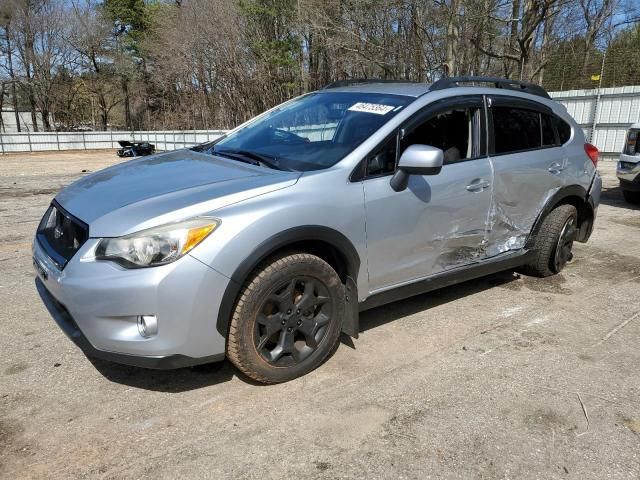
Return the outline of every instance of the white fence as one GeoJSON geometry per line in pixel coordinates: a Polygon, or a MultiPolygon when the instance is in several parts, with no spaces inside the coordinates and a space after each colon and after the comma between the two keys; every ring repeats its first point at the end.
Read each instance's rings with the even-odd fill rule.
{"type": "MultiPolygon", "coordinates": [[[[626,131],[632,123],[640,122],[640,86],[629,86],[625,87],[597,89],[550,92],[552,98],[566,106],[568,111],[582,127],[588,139],[599,148],[603,159],[616,159],[623,147],[626,131]]],[[[155,131],[133,132],[122,131],[100,132],[68,132],[14,133],[0,134],[0,153],[85,149],[110,149],[119,148],[117,140],[146,141],[154,144],[157,150],[170,150],[186,147],[213,140],[224,134],[224,130],[197,130],[193,131],[155,131]]],[[[326,136],[329,129],[324,127],[313,129],[312,135],[326,136]]]]}
{"type": "Polygon", "coordinates": [[[0,134],[0,149],[1,153],[22,152],[30,152],[58,150],[109,149],[120,148],[118,140],[147,141],[155,145],[157,150],[171,150],[190,146],[214,140],[224,134],[225,130],[195,130],[193,131],[154,131],[132,132],[125,131],[75,132],[40,132],[12,133],[0,134]]]}
{"type": "Polygon", "coordinates": [[[640,86],[629,86],[625,87],[609,88],[587,90],[576,90],[557,92],[550,92],[550,96],[555,100],[565,105],[569,113],[581,126],[590,142],[597,146],[601,153],[601,158],[612,160],[618,157],[623,148],[628,128],[634,123],[640,122],[640,86]]]}

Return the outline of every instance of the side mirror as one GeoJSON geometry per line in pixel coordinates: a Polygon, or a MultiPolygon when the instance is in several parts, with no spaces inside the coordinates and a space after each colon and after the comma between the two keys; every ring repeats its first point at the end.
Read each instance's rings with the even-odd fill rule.
{"type": "Polygon", "coordinates": [[[407,188],[409,177],[411,174],[418,175],[435,175],[441,172],[445,155],[441,149],[427,145],[414,144],[410,146],[404,151],[399,160],[397,171],[393,176],[390,183],[391,187],[396,191],[401,191],[407,188]]]}

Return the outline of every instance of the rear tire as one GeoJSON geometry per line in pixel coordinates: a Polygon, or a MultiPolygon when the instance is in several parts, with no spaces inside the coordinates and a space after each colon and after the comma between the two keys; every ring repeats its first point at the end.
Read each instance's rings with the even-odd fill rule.
{"type": "Polygon", "coordinates": [[[544,219],[533,244],[534,257],[532,261],[520,268],[521,272],[527,275],[539,277],[546,277],[559,273],[573,256],[571,251],[577,230],[577,209],[572,205],[560,205],[550,212],[544,219]]]}
{"type": "Polygon", "coordinates": [[[227,355],[233,364],[248,377],[258,382],[268,384],[285,382],[301,376],[317,368],[337,346],[344,312],[344,288],[337,274],[330,265],[318,257],[304,253],[289,253],[274,257],[262,263],[247,280],[237,301],[230,323],[227,346],[227,355]]]}
{"type": "Polygon", "coordinates": [[[640,204],[640,191],[635,191],[625,190],[623,189],[622,191],[625,201],[632,204],[640,204]]]}

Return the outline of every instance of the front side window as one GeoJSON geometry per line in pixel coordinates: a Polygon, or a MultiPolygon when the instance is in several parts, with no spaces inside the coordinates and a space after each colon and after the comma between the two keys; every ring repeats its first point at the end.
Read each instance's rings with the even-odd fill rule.
{"type": "Polygon", "coordinates": [[[473,139],[479,139],[480,118],[481,108],[461,107],[463,108],[452,108],[435,114],[405,134],[400,143],[400,151],[402,152],[409,146],[415,144],[428,145],[442,149],[444,153],[444,165],[479,157],[479,142],[473,139]]]}
{"type": "Polygon", "coordinates": [[[338,162],[368,138],[411,102],[414,98],[399,95],[353,92],[315,92],[301,97],[285,104],[213,144],[197,147],[199,151],[242,159],[242,155],[249,159],[263,159],[265,163],[274,168],[302,171],[317,170],[327,168],[338,162]]]}
{"type": "Polygon", "coordinates": [[[497,106],[491,108],[493,121],[494,139],[494,148],[495,154],[502,154],[530,150],[540,148],[542,145],[540,121],[540,114],[536,111],[518,108],[497,106]]]}

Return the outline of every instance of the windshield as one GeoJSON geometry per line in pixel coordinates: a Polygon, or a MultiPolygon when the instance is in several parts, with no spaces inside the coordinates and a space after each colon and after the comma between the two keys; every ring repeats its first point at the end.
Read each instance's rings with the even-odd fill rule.
{"type": "Polygon", "coordinates": [[[273,110],[268,114],[213,143],[195,147],[196,150],[279,169],[303,171],[323,169],[334,165],[352,151],[414,99],[397,95],[350,92],[316,92],[296,99],[273,110]]]}

